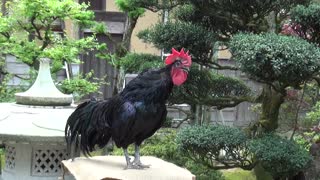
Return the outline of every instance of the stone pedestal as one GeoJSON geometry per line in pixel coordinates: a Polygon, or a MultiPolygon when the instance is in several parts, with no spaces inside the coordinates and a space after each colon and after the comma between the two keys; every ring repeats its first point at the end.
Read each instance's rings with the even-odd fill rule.
{"type": "Polygon", "coordinates": [[[124,156],[96,156],[91,158],[75,158],[74,161],[66,160],[62,161],[63,164],[68,171],[74,176],[76,180],[99,180],[103,179],[122,180],[195,180],[195,176],[186,169],[177,166],[173,164],[160,159],[155,157],[147,156],[142,156],[141,160],[144,164],[151,165],[150,168],[148,168],[141,170],[132,169],[124,170],[126,163],[124,156]]]}
{"type": "MultiPolygon", "coordinates": [[[[64,129],[68,116],[74,111],[74,107],[50,107],[46,106],[42,107],[24,106],[11,103],[0,103],[0,144],[5,144],[5,165],[1,176],[2,180],[56,180],[62,176],[62,172],[61,161],[70,158],[66,150],[66,146],[64,136],[64,129]]],[[[65,180],[72,177],[73,176],[66,176],[65,180]]]]}

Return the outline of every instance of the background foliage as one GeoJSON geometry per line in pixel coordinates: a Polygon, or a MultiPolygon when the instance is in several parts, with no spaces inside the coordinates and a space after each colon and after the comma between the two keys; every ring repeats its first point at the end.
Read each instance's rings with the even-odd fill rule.
{"type": "MultiPolygon", "coordinates": [[[[42,57],[53,59],[54,64],[63,63],[63,61],[74,62],[78,61],[78,55],[85,50],[92,48],[97,45],[96,40],[92,37],[78,40],[74,40],[67,37],[63,38],[54,32],[55,26],[60,25],[59,23],[65,20],[71,20],[76,23],[81,27],[92,27],[94,24],[94,16],[93,12],[87,10],[88,6],[85,4],[79,4],[71,0],[59,1],[54,0],[34,1],[30,2],[27,0],[7,2],[8,11],[11,15],[9,16],[2,15],[0,19],[0,33],[4,41],[0,44],[6,53],[12,54],[27,64],[33,66],[36,60],[42,57]]],[[[62,32],[65,36],[65,32],[62,32]]]]}
{"type": "MultiPolygon", "coordinates": [[[[94,21],[94,15],[93,11],[88,10],[88,5],[84,3],[80,4],[72,0],[65,0],[61,1],[53,0],[36,0],[32,1],[26,0],[15,0],[9,1],[5,4],[6,10],[5,14],[0,14],[0,45],[2,53],[14,55],[17,59],[30,66],[31,68],[38,69],[39,63],[39,58],[47,58],[51,59],[51,71],[53,75],[61,69],[66,63],[80,63],[79,55],[84,54],[91,50],[99,48],[105,44],[99,44],[96,38],[96,33],[104,33],[101,29],[101,24],[94,21]],[[79,39],[76,39],[67,35],[63,28],[67,21],[72,22],[76,27],[83,28],[91,28],[95,33],[91,36],[79,39]]],[[[70,92],[70,88],[76,84],[83,83],[87,84],[80,89],[73,89],[81,94],[91,92],[97,90],[98,84],[90,83],[88,78],[84,78],[80,80],[78,75],[75,80],[64,81],[62,86],[70,92]]],[[[1,73],[7,76],[6,68],[1,68],[1,73]]],[[[35,80],[31,78],[29,80],[35,80]]]]}
{"type": "Polygon", "coordinates": [[[68,94],[73,94],[76,101],[80,100],[80,99],[86,95],[91,93],[98,92],[99,88],[106,83],[104,79],[100,79],[93,77],[93,72],[91,71],[85,75],[79,74],[75,77],[69,80],[67,79],[64,80],[58,84],[58,87],[63,93],[68,94]]]}
{"type": "Polygon", "coordinates": [[[10,76],[6,76],[1,82],[0,80],[0,102],[13,102],[14,100],[14,93],[18,90],[14,89],[16,88],[8,87],[7,83],[10,78],[11,78],[10,76]]]}
{"type": "Polygon", "coordinates": [[[144,70],[146,69],[155,68],[159,68],[164,66],[164,64],[160,57],[155,55],[147,54],[129,53],[124,57],[120,59],[119,64],[123,69],[125,73],[139,73],[144,70]]]}
{"type": "Polygon", "coordinates": [[[183,86],[175,87],[173,92],[169,100],[170,103],[177,104],[181,104],[185,103],[190,105],[194,105],[198,104],[203,105],[215,106],[220,109],[227,107],[232,107],[239,103],[245,101],[243,99],[250,100],[251,91],[243,82],[236,78],[229,77],[213,72],[208,69],[199,70],[199,69],[195,67],[190,70],[187,80],[183,86]]]}
{"type": "Polygon", "coordinates": [[[181,0],[182,3],[192,7],[192,11],[190,13],[190,8],[182,8],[178,10],[179,14],[176,19],[183,21],[188,22],[204,27],[209,30],[218,33],[221,41],[227,40],[234,34],[238,33],[239,31],[244,32],[252,32],[257,33],[269,31],[271,29],[278,33],[280,27],[281,21],[285,19],[290,9],[291,8],[298,4],[308,4],[311,0],[270,0],[266,1],[260,0],[235,0],[231,1],[219,0],[214,1],[208,0],[181,0]]]}
{"type": "Polygon", "coordinates": [[[292,9],[290,13],[290,18],[291,22],[289,23],[293,28],[292,29],[296,35],[309,41],[315,43],[319,46],[320,40],[320,36],[318,32],[320,32],[320,24],[319,20],[320,14],[320,4],[318,3],[313,3],[311,4],[306,6],[300,5],[297,6],[292,9]]]}

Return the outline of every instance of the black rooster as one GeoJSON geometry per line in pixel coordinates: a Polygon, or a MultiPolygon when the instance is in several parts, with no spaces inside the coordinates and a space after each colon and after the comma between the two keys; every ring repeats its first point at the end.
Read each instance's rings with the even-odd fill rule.
{"type": "Polygon", "coordinates": [[[111,137],[117,146],[123,148],[127,164],[126,168],[141,169],[149,166],[142,164],[140,160],[139,147],[144,140],[154,134],[162,125],[166,118],[167,113],[166,106],[166,102],[171,92],[174,85],[181,85],[186,81],[189,68],[191,65],[191,57],[183,49],[179,52],[172,48],[172,54],[165,59],[166,67],[156,70],[147,70],[141,73],[127,84],[123,91],[117,95],[107,100],[101,101],[90,101],[80,104],[74,112],[69,116],[65,129],[65,136],[69,148],[73,142],[76,148],[80,145],[80,150],[86,155],[90,155],[89,153],[94,150],[95,146],[104,147],[108,142],[111,137]],[[126,147],[135,142],[135,158],[131,163],[126,147]]]}

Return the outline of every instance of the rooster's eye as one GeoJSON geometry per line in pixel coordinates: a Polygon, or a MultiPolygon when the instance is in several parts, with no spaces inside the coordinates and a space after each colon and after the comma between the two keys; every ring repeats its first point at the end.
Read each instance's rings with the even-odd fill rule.
{"type": "Polygon", "coordinates": [[[182,63],[180,59],[178,60],[176,60],[175,65],[176,66],[180,66],[182,63]]]}

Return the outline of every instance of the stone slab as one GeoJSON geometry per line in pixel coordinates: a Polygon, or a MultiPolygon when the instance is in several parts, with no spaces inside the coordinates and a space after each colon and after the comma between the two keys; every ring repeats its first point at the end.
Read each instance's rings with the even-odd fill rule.
{"type": "Polygon", "coordinates": [[[17,103],[25,105],[37,105],[44,106],[49,105],[49,106],[53,105],[60,106],[66,106],[70,105],[73,99],[73,96],[71,95],[58,94],[56,97],[54,93],[53,93],[45,95],[41,94],[39,96],[35,93],[16,93],[15,95],[17,103]]]}
{"type": "Polygon", "coordinates": [[[158,158],[150,156],[145,156],[141,157],[141,161],[145,164],[151,165],[151,167],[146,169],[140,170],[132,170],[134,169],[123,170],[126,165],[124,156],[94,156],[96,157],[88,158],[82,157],[73,159],[75,161],[67,160],[61,162],[67,170],[74,176],[76,180],[99,180],[103,179],[130,180],[195,180],[195,176],[186,169],[179,167],[172,163],[170,163],[158,158]]]}

